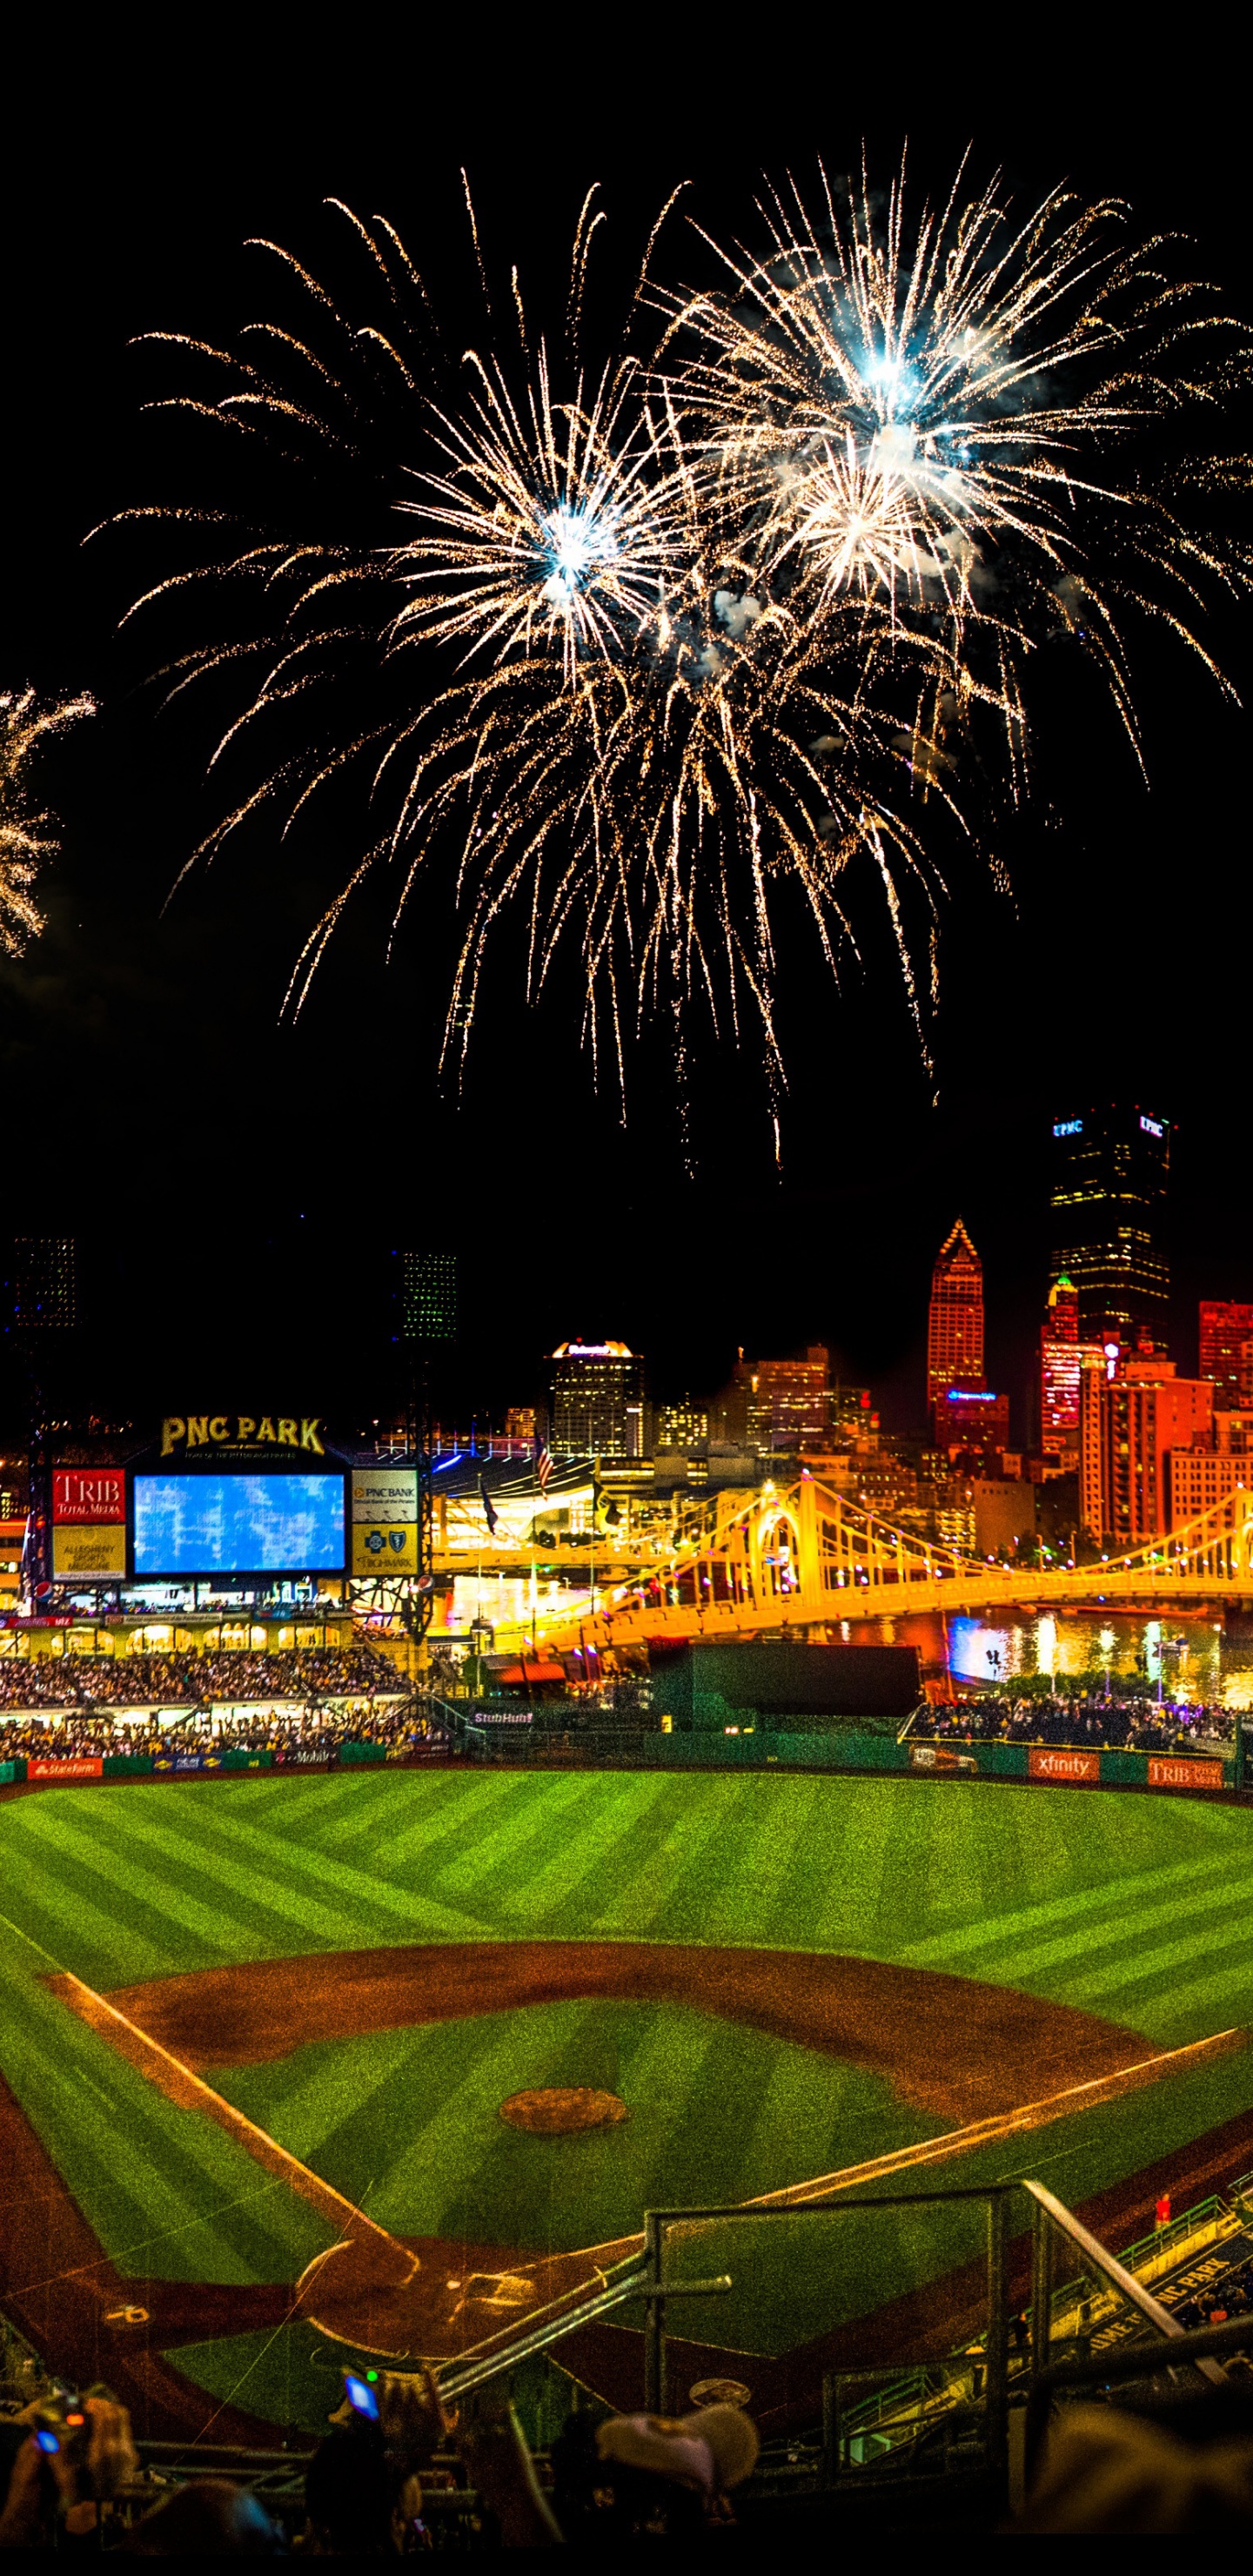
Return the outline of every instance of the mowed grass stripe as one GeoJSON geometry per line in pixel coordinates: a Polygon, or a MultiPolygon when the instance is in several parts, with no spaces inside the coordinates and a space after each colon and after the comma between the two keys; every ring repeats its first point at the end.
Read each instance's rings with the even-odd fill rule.
{"type": "MultiPolygon", "coordinates": [[[[1055,1969],[1077,1959],[1090,1963],[1094,1974],[1099,1961],[1116,1972],[1120,1957],[1147,1938],[1157,1941],[1172,1923],[1188,1922],[1195,1927],[1195,1939],[1209,1944],[1212,1934],[1211,1917],[1229,1920],[1232,1912],[1253,1901],[1253,1867],[1236,1876],[1226,1875],[1207,1887],[1164,1898],[1159,1905],[1144,1902],[1111,1920],[1084,1916],[1071,1934],[1038,1944],[1020,1943],[1015,1960],[1016,1982],[1038,1981],[1055,1969]]],[[[1141,1949],[1135,1951],[1136,1962],[1149,1954],[1141,1949]]]]}
{"type": "MultiPolygon", "coordinates": [[[[1118,1917],[1130,1902],[1179,1886],[1204,1889],[1207,1882],[1220,1886],[1231,1865],[1230,1856],[1207,1853],[1204,1857],[1165,1862],[1158,1868],[1111,1876],[1096,1887],[1075,1886],[1054,1897],[1025,1906],[1008,1906],[988,1921],[965,1923],[941,1935],[905,1942],[892,1954],[903,1964],[918,1966],[950,1966],[959,1955],[972,1958],[1003,1948],[1016,1952],[1034,1932],[1048,1933],[1057,1923],[1073,1923],[1077,1908],[1084,1908],[1085,1919],[1098,1926],[1103,1912],[1118,1917]]],[[[1250,1845],[1248,1837],[1237,1853],[1242,1865],[1250,1845]]]]}
{"type": "MultiPolygon", "coordinates": [[[[417,1903],[432,1926],[449,1938],[473,1937],[479,1918],[391,1881],[380,1866],[368,1871],[278,1837],[259,1824],[227,1818],[217,1828],[211,1849],[218,1865],[214,1874],[229,1879],[231,1884],[265,1888],[264,1905],[280,1911],[280,1896],[293,1908],[311,1904],[341,1926],[346,1915],[362,1932],[386,1943],[394,1939],[397,1920],[410,1921],[417,1903]],[[334,1910],[322,1905],[317,1890],[330,1890],[337,1901],[334,1910]]],[[[201,1865],[207,1867],[211,1856],[201,1846],[201,1865]]]]}
{"type": "Polygon", "coordinates": [[[295,2215],[288,2197],[258,2205],[256,2167],[240,2148],[210,2125],[178,2111],[41,1986],[14,1976],[6,1981],[1,2022],[5,2076],[108,2252],[145,2241],[155,2248],[148,2267],[166,2277],[189,2279],[286,2279],[293,2256],[326,2241],[310,2214],[295,2215]]]}
{"type": "MultiPolygon", "coordinates": [[[[563,1830],[524,1885],[510,1891],[512,1905],[534,1918],[536,1931],[553,1938],[577,1925],[582,1933],[603,1933],[620,1925],[626,1888],[641,1894],[649,1869],[655,1869],[661,1847],[657,1832],[658,1803],[635,1798],[616,1802],[611,1819],[615,1831],[606,1836],[604,1814],[585,1802],[567,1813],[563,1830]]],[[[699,1870],[702,1839],[700,1824],[693,1824],[686,1841],[690,1868],[699,1870]]]]}
{"type": "MultiPolygon", "coordinates": [[[[501,1921],[526,1912],[529,1883],[546,1869],[572,1823],[576,1832],[580,1808],[593,1820],[599,1811],[601,1833],[605,1827],[605,1806],[595,1798],[596,1775],[571,1773],[550,1775],[551,1801],[517,1800],[498,1813],[491,1845],[493,1864],[487,1898],[501,1921]],[[495,1865],[498,1852],[504,1865],[495,1865]]],[[[433,1883],[448,1895],[484,1889],[482,1837],[465,1836],[443,1864],[435,1869],[433,1883]]]]}
{"type": "MultiPolygon", "coordinates": [[[[127,1945],[131,1921],[139,1917],[144,1941],[163,1940],[166,1965],[210,1964],[239,1953],[238,1942],[231,1939],[232,1919],[249,1912],[246,1900],[224,1908],[221,1888],[187,1856],[173,1873],[148,1866],[143,1855],[154,1847],[151,1832],[132,1831],[114,1840],[103,1817],[92,1832],[86,1815],[48,1814],[52,1800],[27,1801],[32,1810],[31,1843],[42,1846],[45,1863],[63,1876],[81,1872],[85,1882],[107,1891],[115,1928],[106,1953],[121,1974],[130,1955],[127,1945]],[[197,1897],[193,1889],[197,1880],[204,1882],[204,1897],[197,1897]]],[[[92,1793],[82,1793],[85,1808],[92,1793]]],[[[128,1805],[140,1794],[132,1791],[128,1805]]]]}
{"type": "Polygon", "coordinates": [[[604,1937],[699,1941],[707,1918],[710,1893],[724,1865],[728,1838],[734,1831],[736,1796],[743,1783],[701,1781],[695,1797],[681,1809],[671,1800],[656,1800],[632,1815],[612,1854],[605,1852],[596,1884],[594,1927],[604,1937]]]}

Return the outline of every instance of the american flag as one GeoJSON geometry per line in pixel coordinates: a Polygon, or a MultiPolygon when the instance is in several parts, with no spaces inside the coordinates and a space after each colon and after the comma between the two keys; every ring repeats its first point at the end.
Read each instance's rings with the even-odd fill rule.
{"type": "Polygon", "coordinates": [[[553,1459],[546,1442],[536,1446],[535,1470],[536,1483],[541,1492],[545,1492],[553,1471],[553,1459]]]}

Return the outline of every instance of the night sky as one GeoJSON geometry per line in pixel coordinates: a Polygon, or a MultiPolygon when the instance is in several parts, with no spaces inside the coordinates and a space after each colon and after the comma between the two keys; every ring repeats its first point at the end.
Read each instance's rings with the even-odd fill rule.
{"type": "MultiPolygon", "coordinates": [[[[855,166],[863,133],[885,179],[908,132],[916,181],[943,184],[969,136],[977,179],[998,165],[1028,195],[1057,180],[1132,198],[1140,230],[1186,227],[1232,310],[1250,319],[1240,102],[1206,61],[1163,62],[1157,93],[1131,95],[1121,59],[1051,58],[1030,75],[1031,124],[1020,121],[1005,70],[970,81],[921,61],[894,101],[881,64],[789,22],[768,62],[670,60],[642,45],[581,115],[568,26],[483,69],[488,29],[464,61],[388,36],[369,63],[329,57],[262,70],[216,18],[211,57],[115,42],[97,61],[32,56],[29,121],[3,155],[7,507],[0,522],[0,682],[98,694],[102,711],[47,758],[40,783],[64,824],[64,854],[43,882],[50,927],[22,965],[0,967],[0,1043],[6,1112],[5,1229],[74,1233],[83,1242],[83,1324],[69,1397],[118,1414],[268,1399],[367,1416],[388,1399],[380,1257],[396,1241],[450,1242],[462,1255],[463,1343],[445,1393],[482,1413],[538,1392],[540,1352],[568,1334],[618,1333],[646,1351],[659,1394],[714,1387],[735,1355],[829,1340],[848,1374],[874,1377],[899,1428],[921,1414],[920,1340],[933,1250],[960,1211],[986,1261],[990,1375],[1020,1402],[1047,1272],[1046,1137],[1052,1115],[1119,1092],[1174,1118],[1175,1357],[1193,1366],[1198,1294],[1253,1295],[1253,1213],[1247,1166],[1248,722],[1166,643],[1138,654],[1149,789],[1092,682],[1069,666],[1042,674],[1034,800],[1001,838],[1017,908],[966,873],[946,916],[937,1109],[881,932],[834,1006],[808,941],[785,942],[779,983],[791,1082],[777,1172],[756,1047],[700,1045],[692,1098],[697,1178],[684,1176],[665,1047],[650,1041],[630,1061],[627,1125],[612,1087],[594,1093],[570,980],[536,1013],[522,1008],[520,944],[501,946],[461,1102],[436,1090],[437,1013],[448,906],[412,907],[389,967],[384,904],[361,905],[294,1032],[276,1024],[286,979],[342,853],[284,855],[261,837],[164,898],[215,811],[200,783],[210,736],[193,714],[161,719],[140,687],[144,652],[114,634],[139,568],[122,541],[81,542],[109,513],[178,487],[177,446],[139,407],[164,379],[128,342],[150,327],[225,334],[267,303],[249,233],[268,235],[325,265],[328,193],[388,218],[454,298],[464,223],[457,163],[467,161],[489,258],[517,262],[539,300],[561,264],[587,183],[602,180],[615,259],[629,260],[669,187],[689,176],[691,212],[725,234],[749,228],[756,171],[855,166]]],[[[1245,622],[1210,633],[1241,695],[1253,685],[1245,622]]],[[[673,229],[669,273],[696,267],[673,229]]]]}

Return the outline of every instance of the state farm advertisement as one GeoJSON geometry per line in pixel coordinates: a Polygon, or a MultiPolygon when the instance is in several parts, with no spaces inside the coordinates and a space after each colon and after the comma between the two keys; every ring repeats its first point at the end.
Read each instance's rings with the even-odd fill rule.
{"type": "Polygon", "coordinates": [[[101,1779],[103,1769],[103,1757],[57,1758],[32,1757],[27,1760],[27,1780],[44,1780],[101,1779]]]}
{"type": "Polygon", "coordinates": [[[74,1524],[95,1525],[124,1523],[126,1516],[125,1479],[124,1470],[58,1467],[53,1470],[53,1522],[58,1525],[74,1524]]]}
{"type": "Polygon", "coordinates": [[[1149,1755],[1148,1760],[1148,1785],[1177,1788],[1220,1789],[1223,1784],[1223,1768],[1221,1760],[1198,1759],[1193,1757],[1177,1758],[1149,1755]]]}
{"type": "Polygon", "coordinates": [[[1029,1749],[1029,1774],[1031,1778],[1067,1783],[1080,1782],[1100,1782],[1100,1758],[1098,1751],[1076,1750],[1034,1746],[1029,1749]]]}

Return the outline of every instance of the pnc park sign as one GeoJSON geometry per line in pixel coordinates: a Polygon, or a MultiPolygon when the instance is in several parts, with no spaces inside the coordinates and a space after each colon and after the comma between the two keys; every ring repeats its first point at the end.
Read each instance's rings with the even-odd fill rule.
{"type": "Polygon", "coordinates": [[[162,1426],[161,1458],[206,1447],[222,1447],[235,1451],[282,1447],[321,1456],[326,1453],[321,1435],[321,1417],[194,1415],[165,1417],[162,1426]]]}

